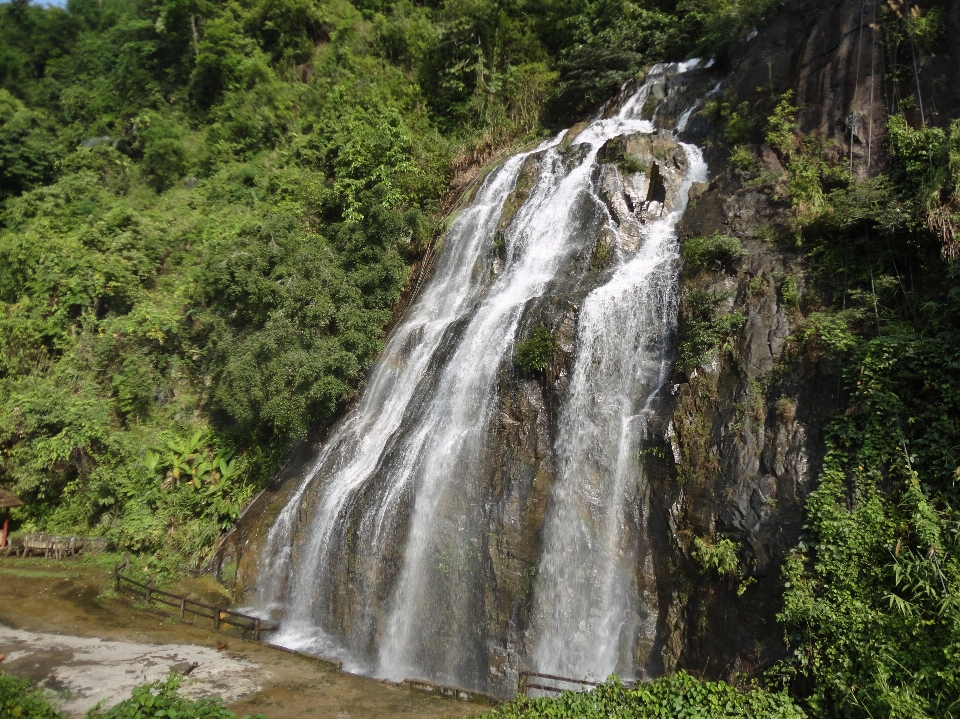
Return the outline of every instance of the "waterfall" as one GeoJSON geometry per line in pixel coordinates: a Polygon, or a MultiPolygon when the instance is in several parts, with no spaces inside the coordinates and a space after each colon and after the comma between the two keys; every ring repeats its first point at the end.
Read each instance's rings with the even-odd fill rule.
{"type": "Polygon", "coordinates": [[[559,421],[556,444],[560,467],[544,532],[544,547],[536,590],[533,665],[539,671],[577,679],[589,675],[602,679],[613,673],[633,678],[633,648],[639,634],[654,639],[656,606],[643,607],[636,583],[637,544],[643,528],[631,529],[631,511],[645,503],[640,500],[645,490],[638,454],[646,425],[671,369],[671,342],[676,318],[679,250],[674,227],[684,211],[691,183],[706,180],[706,166],[697,147],[682,144],[686,158],[673,209],[642,229],[643,244],[634,257],[625,261],[608,282],[587,295],[580,314],[574,370],[559,421]]]}
{"type": "Polygon", "coordinates": [[[528,638],[532,667],[575,676],[633,672],[632,655],[637,635],[653,631],[635,580],[635,506],[645,490],[637,456],[645,426],[669,372],[679,258],[675,229],[692,182],[705,180],[707,170],[697,148],[677,142],[642,115],[650,97],[662,97],[670,78],[700,66],[695,62],[651,68],[645,81],[611,117],[597,119],[578,133],[561,133],[492,170],[446,233],[433,275],[387,341],[356,406],[337,426],[271,528],[261,556],[254,603],[261,614],[280,620],[272,642],[343,661],[348,670],[398,680],[414,676],[476,689],[489,689],[489,648],[483,580],[492,506],[484,480],[504,370],[512,367],[515,341],[524,330],[524,314],[572,276],[593,287],[583,298],[577,323],[575,356],[555,432],[556,476],[545,521],[528,638]],[[622,171],[597,155],[615,138],[630,138],[660,154],[648,172],[622,171]],[[612,256],[609,267],[593,272],[586,263],[602,235],[612,256]]]}

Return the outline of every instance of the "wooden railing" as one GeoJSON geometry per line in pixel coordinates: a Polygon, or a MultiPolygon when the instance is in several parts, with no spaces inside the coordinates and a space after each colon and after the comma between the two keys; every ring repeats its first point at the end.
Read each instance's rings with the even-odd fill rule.
{"type": "Polygon", "coordinates": [[[152,587],[152,582],[142,583],[124,576],[118,567],[115,571],[115,588],[117,592],[126,589],[142,597],[144,602],[156,602],[177,608],[182,621],[186,613],[212,620],[213,629],[219,631],[224,623],[252,632],[255,640],[259,642],[262,631],[270,628],[259,618],[195,600],[152,587]]]}
{"type": "MultiPolygon", "coordinates": [[[[526,695],[531,688],[559,694],[565,691],[574,691],[588,687],[596,687],[602,682],[576,679],[529,671],[519,673],[518,694],[526,695]],[[537,679],[544,679],[555,683],[573,685],[564,687],[551,686],[529,681],[531,677],[537,679]]],[[[633,682],[622,682],[626,686],[632,686],[633,682]]]]}

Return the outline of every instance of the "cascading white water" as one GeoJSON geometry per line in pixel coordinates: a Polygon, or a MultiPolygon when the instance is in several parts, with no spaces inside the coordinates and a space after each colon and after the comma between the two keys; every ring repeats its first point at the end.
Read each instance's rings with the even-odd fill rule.
{"type": "Polygon", "coordinates": [[[469,687],[486,689],[487,669],[482,621],[484,593],[480,580],[488,518],[481,484],[498,397],[498,373],[509,364],[525,308],[549,294],[577,258],[591,251],[601,230],[613,237],[617,265],[607,282],[588,295],[580,311],[573,372],[555,438],[559,469],[544,536],[532,631],[535,667],[570,674],[628,672],[637,602],[630,549],[619,541],[630,499],[640,488],[636,450],[646,414],[668,371],[668,344],[674,321],[678,255],[674,229],[691,182],[705,178],[705,167],[695,147],[683,145],[683,159],[674,165],[672,209],[648,224],[631,221],[641,244],[620,241],[625,232],[600,196],[598,152],[611,137],[656,131],[640,114],[655,80],[695,65],[659,67],[613,118],[596,120],[575,139],[574,151],[557,136],[531,151],[514,156],[490,174],[447,233],[433,276],[388,341],[356,408],[340,423],[270,531],[260,564],[256,604],[262,613],[281,616],[275,643],[343,660],[349,669],[390,678],[423,677],[469,687]],[[530,161],[537,164],[536,178],[509,224],[500,222],[504,205],[530,161]]]}
{"type": "Polygon", "coordinates": [[[639,229],[644,239],[640,250],[619,268],[609,282],[588,294],[580,313],[574,371],[561,414],[556,443],[560,466],[544,531],[544,547],[536,588],[533,665],[541,672],[576,678],[591,675],[602,679],[615,672],[629,678],[634,672],[634,645],[642,632],[652,641],[654,626],[640,627],[643,615],[655,615],[656,607],[638,607],[641,597],[636,585],[636,534],[628,526],[645,490],[638,454],[653,402],[666,381],[671,368],[670,343],[676,316],[679,248],[674,227],[684,211],[691,183],[706,180],[707,168],[697,147],[681,145],[687,157],[671,212],[639,229]]]}

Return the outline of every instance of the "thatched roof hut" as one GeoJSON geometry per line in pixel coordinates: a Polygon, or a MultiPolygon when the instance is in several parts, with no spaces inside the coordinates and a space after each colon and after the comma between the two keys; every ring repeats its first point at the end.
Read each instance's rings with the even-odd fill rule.
{"type": "Polygon", "coordinates": [[[0,509],[22,506],[24,503],[17,497],[0,486],[0,509]]]}
{"type": "Polygon", "coordinates": [[[3,510],[3,521],[0,527],[0,548],[4,548],[7,543],[7,538],[9,526],[9,508],[21,506],[24,504],[19,498],[0,487],[0,510],[3,510]]]}

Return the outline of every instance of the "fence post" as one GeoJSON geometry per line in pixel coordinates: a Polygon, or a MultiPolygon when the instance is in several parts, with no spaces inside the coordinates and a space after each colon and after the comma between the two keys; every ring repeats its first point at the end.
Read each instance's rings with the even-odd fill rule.
{"type": "Polygon", "coordinates": [[[260,641],[260,622],[261,622],[260,618],[255,618],[254,623],[254,635],[255,641],[260,641]]]}
{"type": "Polygon", "coordinates": [[[185,597],[181,597],[179,607],[179,620],[183,622],[185,609],[185,604],[186,600],[185,597]]]}
{"type": "Polygon", "coordinates": [[[145,591],[144,595],[146,604],[151,601],[151,591],[152,579],[148,579],[145,585],[145,591]]]}
{"type": "Polygon", "coordinates": [[[218,607],[214,607],[214,630],[220,630],[220,617],[221,609],[218,607]]]}
{"type": "Polygon", "coordinates": [[[121,583],[120,566],[118,563],[115,567],[114,576],[114,585],[115,592],[119,592],[121,583]]]}
{"type": "Polygon", "coordinates": [[[527,695],[527,672],[521,672],[518,679],[518,695],[527,695]]]}

